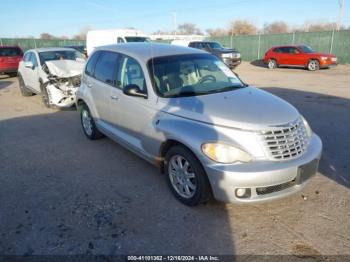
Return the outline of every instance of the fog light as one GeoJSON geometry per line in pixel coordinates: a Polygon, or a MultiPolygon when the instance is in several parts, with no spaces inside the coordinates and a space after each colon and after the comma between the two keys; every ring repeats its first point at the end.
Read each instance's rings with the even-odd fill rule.
{"type": "Polygon", "coordinates": [[[249,198],[251,194],[251,192],[250,188],[237,188],[235,192],[236,196],[239,198],[249,198]]]}

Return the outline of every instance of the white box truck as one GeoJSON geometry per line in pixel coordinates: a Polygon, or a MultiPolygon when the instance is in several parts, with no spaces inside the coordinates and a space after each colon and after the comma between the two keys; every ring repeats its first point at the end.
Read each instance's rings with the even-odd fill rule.
{"type": "Polygon", "coordinates": [[[111,29],[107,30],[94,30],[88,31],[86,41],[87,53],[89,56],[95,47],[113,44],[132,42],[146,42],[150,41],[149,37],[145,34],[138,30],[132,29],[111,29]]]}

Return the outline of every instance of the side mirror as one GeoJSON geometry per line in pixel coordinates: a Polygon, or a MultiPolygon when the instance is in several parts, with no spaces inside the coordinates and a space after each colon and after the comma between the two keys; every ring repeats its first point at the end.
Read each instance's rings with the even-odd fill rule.
{"type": "Polygon", "coordinates": [[[139,86],[138,86],[134,84],[130,84],[130,85],[125,86],[123,90],[123,92],[125,95],[137,97],[141,97],[146,99],[147,98],[147,94],[143,93],[140,89],[139,86]]]}
{"type": "Polygon", "coordinates": [[[25,61],[25,66],[26,68],[30,68],[33,69],[34,67],[33,63],[31,61],[27,61],[26,63],[25,61]]]}

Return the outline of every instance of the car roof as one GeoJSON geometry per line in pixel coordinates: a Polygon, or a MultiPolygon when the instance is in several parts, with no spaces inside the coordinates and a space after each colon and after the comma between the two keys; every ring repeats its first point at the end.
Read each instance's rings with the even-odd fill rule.
{"type": "Polygon", "coordinates": [[[284,45],[274,46],[272,48],[288,47],[299,47],[304,45],[302,44],[292,44],[288,45],[284,45]]]}
{"type": "Polygon", "coordinates": [[[187,47],[168,44],[152,43],[127,43],[123,44],[117,44],[99,47],[96,48],[96,50],[102,50],[119,52],[145,62],[152,58],[164,56],[178,55],[185,54],[207,54],[207,52],[197,49],[187,47]]]}
{"type": "Polygon", "coordinates": [[[42,52],[53,51],[76,51],[76,50],[72,48],[56,47],[46,47],[44,48],[37,48],[28,50],[27,52],[30,51],[42,52]]]}

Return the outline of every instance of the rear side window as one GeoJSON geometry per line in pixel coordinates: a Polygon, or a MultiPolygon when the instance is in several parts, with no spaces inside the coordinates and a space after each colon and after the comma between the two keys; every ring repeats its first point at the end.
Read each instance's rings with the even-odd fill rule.
{"type": "Polygon", "coordinates": [[[94,75],[96,79],[111,85],[113,85],[115,81],[116,75],[116,66],[118,59],[119,55],[117,53],[111,52],[101,52],[96,64],[95,69],[94,75]]]}
{"type": "Polygon", "coordinates": [[[117,43],[125,43],[124,39],[120,37],[117,38],[117,43]]]}
{"type": "Polygon", "coordinates": [[[85,74],[90,75],[88,76],[93,76],[94,72],[95,65],[100,53],[102,52],[95,52],[90,58],[88,61],[88,62],[85,69],[85,74]]]}
{"type": "Polygon", "coordinates": [[[289,52],[290,48],[291,47],[281,47],[280,50],[281,53],[290,53],[290,50],[289,52]]]}
{"type": "Polygon", "coordinates": [[[16,47],[1,47],[0,50],[0,57],[7,57],[18,56],[22,56],[22,52],[20,48],[16,47]]]}

